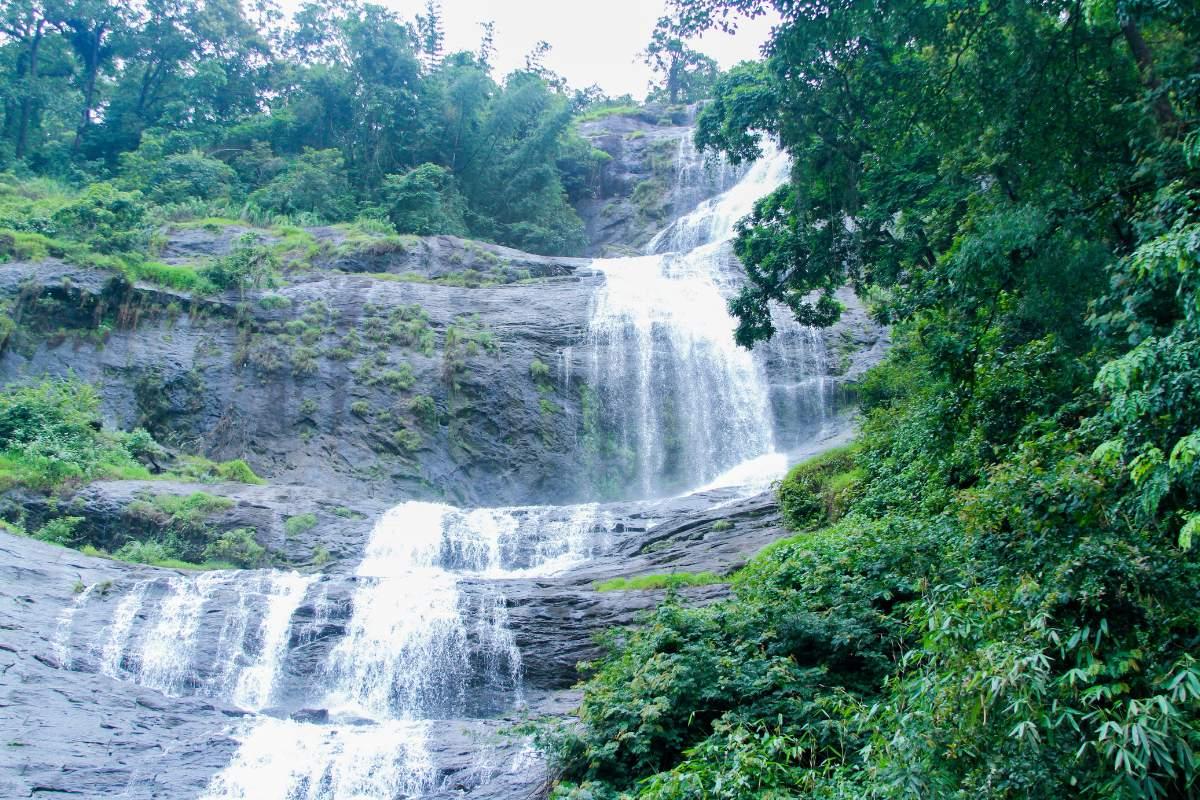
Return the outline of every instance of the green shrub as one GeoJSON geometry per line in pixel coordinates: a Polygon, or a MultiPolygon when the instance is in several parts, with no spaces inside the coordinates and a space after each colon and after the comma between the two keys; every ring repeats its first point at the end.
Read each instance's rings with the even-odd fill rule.
{"type": "MultiPolygon", "coordinates": [[[[237,176],[233,169],[220,160],[209,157],[198,151],[179,153],[153,160],[144,181],[140,181],[138,185],[148,187],[150,199],[160,203],[177,203],[196,198],[206,200],[228,199],[236,190],[237,176]]],[[[141,154],[145,147],[144,143],[136,152],[122,155],[135,157],[141,154]]],[[[133,165],[123,157],[123,164],[128,170],[133,165]]]]}
{"type": "Polygon", "coordinates": [[[225,532],[205,548],[204,557],[209,561],[231,564],[238,567],[250,569],[265,566],[267,562],[267,550],[256,542],[254,529],[248,528],[237,528],[225,532]]]}
{"type": "Polygon", "coordinates": [[[153,541],[144,541],[131,540],[112,554],[115,558],[125,561],[154,565],[170,560],[175,557],[163,544],[153,541]]]}
{"type": "Polygon", "coordinates": [[[32,534],[33,538],[47,542],[65,546],[72,546],[78,541],[74,531],[83,520],[83,517],[66,516],[56,518],[49,521],[32,534]]]}
{"type": "Polygon", "coordinates": [[[593,106],[581,112],[575,117],[578,122],[587,122],[600,120],[612,116],[639,116],[643,110],[640,106],[626,103],[625,104],[593,106]]]}
{"type": "Polygon", "coordinates": [[[396,446],[402,451],[406,453],[410,453],[419,449],[422,444],[422,437],[419,432],[411,429],[402,429],[394,432],[392,439],[396,446]]]}
{"type": "Polygon", "coordinates": [[[351,403],[350,408],[351,413],[361,418],[368,418],[371,414],[371,406],[367,401],[359,400],[351,403]]]}
{"type": "Polygon", "coordinates": [[[463,216],[466,204],[456,185],[452,173],[446,168],[427,162],[401,175],[389,175],[384,180],[383,195],[390,220],[398,232],[421,235],[435,235],[439,234],[466,235],[467,229],[463,216]]]}
{"type": "Polygon", "coordinates": [[[837,519],[844,511],[856,488],[864,475],[855,469],[855,450],[848,446],[828,451],[794,466],[779,484],[778,493],[781,514],[787,526],[795,531],[815,527],[837,519]]]}
{"type": "Polygon", "coordinates": [[[167,264],[156,261],[140,261],[131,265],[128,271],[131,278],[186,292],[204,294],[212,291],[213,286],[205,275],[192,266],[184,264],[167,264]]]}
{"type": "Polygon", "coordinates": [[[258,237],[251,232],[241,236],[230,253],[214,260],[201,270],[202,276],[218,290],[236,289],[243,292],[247,289],[260,287],[272,281],[277,273],[279,265],[277,257],[272,249],[258,244],[258,237]]]}
{"type": "Polygon", "coordinates": [[[288,536],[295,536],[308,531],[317,525],[318,520],[315,514],[311,513],[306,513],[289,517],[285,523],[285,531],[288,536]]]}
{"type": "Polygon", "coordinates": [[[128,435],[105,432],[98,415],[99,399],[93,387],[75,380],[48,380],[32,385],[7,388],[0,398],[0,491],[18,485],[48,490],[69,480],[86,481],[101,478],[149,478],[149,472],[136,459],[130,448],[128,435]]]}
{"type": "Polygon", "coordinates": [[[215,464],[216,475],[220,480],[255,485],[262,485],[267,482],[255,473],[249,465],[242,459],[236,459],[215,464]]]}
{"type": "Polygon", "coordinates": [[[431,425],[437,422],[437,410],[435,401],[430,395],[417,395],[410,400],[409,405],[409,409],[423,424],[431,425]]]}
{"type": "Polygon", "coordinates": [[[92,183],[53,214],[53,221],[61,232],[103,254],[126,253],[143,248],[149,239],[149,228],[146,220],[147,208],[141,201],[141,194],[118,191],[110,183],[92,183]]]}
{"type": "Polygon", "coordinates": [[[594,588],[598,592],[634,590],[652,590],[681,588],[691,586],[702,586],[727,582],[728,579],[707,571],[698,573],[679,572],[675,573],[646,575],[629,578],[620,577],[607,580],[596,584],[594,588]]]}
{"type": "Polygon", "coordinates": [[[395,391],[404,391],[413,387],[415,379],[411,366],[403,363],[398,369],[387,369],[379,373],[373,382],[382,384],[395,391]]]}
{"type": "Polygon", "coordinates": [[[540,383],[548,379],[550,374],[550,370],[549,366],[536,357],[531,361],[529,369],[530,374],[534,381],[540,383]]]}
{"type": "Polygon", "coordinates": [[[319,354],[314,348],[307,346],[301,346],[295,348],[291,353],[291,362],[293,371],[298,375],[312,375],[316,373],[318,369],[318,364],[319,354]]]}
{"type": "Polygon", "coordinates": [[[715,532],[724,532],[734,529],[734,523],[730,520],[724,518],[713,523],[711,530],[715,532]]]}
{"type": "Polygon", "coordinates": [[[251,203],[266,211],[284,214],[308,214],[322,221],[335,222],[348,218],[353,212],[354,200],[342,155],[337,149],[309,150],[289,161],[283,171],[249,196],[251,203]]]}
{"type": "Polygon", "coordinates": [[[253,472],[252,468],[241,458],[225,462],[215,462],[200,456],[185,456],[180,457],[167,476],[207,483],[224,481],[258,485],[264,485],[266,481],[253,472]]]}
{"type": "Polygon", "coordinates": [[[149,502],[151,506],[167,516],[171,525],[188,526],[196,525],[212,515],[233,507],[234,501],[228,498],[214,495],[204,492],[195,492],[188,495],[154,494],[149,502]]]}
{"type": "Polygon", "coordinates": [[[287,297],[283,295],[273,294],[268,294],[260,297],[258,303],[261,308],[268,310],[273,310],[287,308],[291,306],[291,300],[287,297]]]}

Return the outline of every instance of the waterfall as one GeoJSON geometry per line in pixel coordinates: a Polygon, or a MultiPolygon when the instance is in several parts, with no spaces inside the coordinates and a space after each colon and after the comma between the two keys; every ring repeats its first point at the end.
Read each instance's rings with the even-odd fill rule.
{"type": "Polygon", "coordinates": [[[78,592],[76,597],[70,605],[66,606],[57,618],[54,639],[54,653],[57,663],[66,668],[71,668],[73,661],[70,648],[74,619],[78,612],[87,602],[97,585],[93,584],[78,592]]]}
{"type": "Polygon", "coordinates": [[[117,596],[106,625],[88,635],[73,631],[65,615],[60,620],[56,651],[64,655],[59,661],[66,668],[97,672],[119,680],[128,680],[169,695],[200,694],[222,699],[247,710],[259,710],[270,705],[286,657],[292,616],[316,578],[295,572],[265,571],[219,571],[136,581],[127,587],[107,586],[102,594],[88,587],[68,610],[72,617],[92,605],[102,612],[117,596]],[[219,627],[216,646],[210,653],[200,646],[206,626],[219,627]]]}
{"type": "Polygon", "coordinates": [[[767,456],[776,449],[768,379],[762,359],[734,344],[735,323],[726,305],[740,278],[729,248],[737,220],[751,211],[755,201],[784,182],[791,166],[787,156],[774,151],[752,166],[730,190],[702,204],[653,238],[646,256],[592,261],[592,266],[604,275],[604,284],[594,299],[588,335],[592,346],[590,382],[599,394],[604,417],[622,452],[636,454],[631,488],[640,497],[661,496],[703,485],[740,463],[767,456]]]}
{"type": "MultiPolygon", "coordinates": [[[[100,592],[85,589],[61,612],[52,645],[63,668],[89,670],[173,695],[201,694],[251,712],[228,732],[238,747],[229,763],[210,780],[201,800],[351,800],[411,798],[462,787],[440,785],[434,746],[464,720],[485,720],[521,708],[523,663],[510,626],[504,581],[537,581],[602,553],[624,529],[603,504],[459,509],[441,503],[408,501],[391,508],[375,522],[353,574],[304,575],[280,570],[232,571],[144,578],[100,592]],[[106,623],[84,632],[80,614],[100,615],[106,623]]],[[[789,160],[774,150],[745,170],[704,164],[688,136],[679,143],[674,207],[695,207],[652,239],[645,256],[592,261],[602,281],[593,298],[586,337],[559,355],[559,385],[581,390],[577,448],[613,476],[610,493],[637,500],[732,486],[745,487],[733,500],[762,489],[787,466],[783,451],[798,434],[775,421],[798,410],[819,425],[825,414],[824,345],[815,332],[781,321],[786,346],[750,352],[735,346],[727,302],[742,278],[731,247],[736,221],[788,177],[789,160]]],[[[472,779],[532,770],[537,760],[527,746],[507,761],[476,748],[472,779]]],[[[636,524],[654,525],[646,510],[636,524]]]]}
{"type": "MultiPolygon", "coordinates": [[[[285,657],[292,614],[303,599],[313,579],[293,572],[271,574],[265,577],[267,605],[257,640],[257,655],[249,666],[239,672],[232,696],[233,701],[241,707],[255,709],[266,707],[269,703],[285,657]]],[[[245,624],[239,630],[244,632],[245,624]]]]}
{"type": "Polygon", "coordinates": [[[503,696],[509,704],[520,703],[521,657],[507,625],[507,605],[502,593],[488,588],[471,603],[459,589],[462,578],[501,578],[552,573],[584,558],[605,533],[609,518],[594,504],[566,507],[533,506],[463,510],[436,503],[410,501],[390,509],[376,523],[356,571],[351,617],[344,637],[330,651],[322,678],[327,691],[312,702],[329,713],[330,724],[263,718],[236,732],[240,747],[232,763],[213,779],[203,800],[237,800],[254,797],[323,800],[405,797],[434,788],[426,744],[433,722],[473,714],[472,694],[503,696]]]}
{"type": "Polygon", "coordinates": [[[428,790],[434,783],[435,774],[426,749],[427,723],[395,721],[368,726],[323,726],[266,718],[252,722],[238,733],[239,748],[231,764],[215,776],[201,800],[377,800],[416,796],[428,790]]]}

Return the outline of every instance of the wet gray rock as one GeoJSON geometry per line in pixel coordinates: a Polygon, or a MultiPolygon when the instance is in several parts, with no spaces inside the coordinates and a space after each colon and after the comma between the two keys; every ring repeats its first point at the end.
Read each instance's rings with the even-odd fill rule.
{"type": "Polygon", "coordinates": [[[231,252],[240,240],[247,235],[259,244],[272,244],[278,239],[250,227],[233,225],[227,226],[214,226],[204,227],[172,227],[167,230],[165,236],[166,242],[160,254],[163,261],[170,264],[185,263],[218,258],[231,252]]]}
{"type": "MultiPolygon", "coordinates": [[[[407,281],[323,269],[279,290],[198,299],[157,287],[124,285],[111,274],[53,262],[0,264],[0,296],[18,306],[19,333],[0,359],[0,384],[71,374],[102,387],[103,414],[115,428],[145,427],[169,444],[219,460],[242,458],[273,483],[320,487],[329,494],[395,500],[401,498],[443,499],[461,505],[579,502],[597,495],[580,446],[589,433],[583,405],[591,353],[586,331],[593,296],[602,279],[581,261],[526,257],[544,277],[478,288],[407,281]],[[404,326],[404,309],[420,309],[420,343],[404,326]]],[[[831,377],[854,377],[886,347],[886,336],[872,324],[852,295],[846,292],[847,317],[808,346],[783,341],[769,345],[767,364],[784,442],[802,442],[817,431],[839,396],[824,397],[794,377],[812,371],[804,353],[822,348],[838,357],[825,365],[831,377]],[[814,406],[797,414],[798,398],[814,406]]],[[[438,236],[426,245],[440,260],[461,241],[438,236]]]]}
{"type": "Polygon", "coordinates": [[[590,298],[600,278],[566,262],[555,268],[569,275],[479,289],[414,282],[396,282],[330,271],[270,294],[286,298],[287,308],[264,308],[254,293],[244,305],[236,296],[200,300],[148,286],[121,290],[110,274],[47,262],[0,265],[0,298],[49,298],[65,319],[17,319],[31,325],[0,358],[0,384],[68,373],[104,387],[103,408],[112,426],[126,429],[141,425],[173,445],[217,459],[243,458],[272,482],[317,485],[343,495],[444,498],[462,504],[560,501],[585,495],[586,480],[572,452],[581,420],[578,381],[564,381],[560,352],[583,342],[590,298]],[[394,308],[420,307],[429,344],[415,346],[391,335],[394,308]],[[364,333],[372,321],[387,339],[367,348],[364,333]],[[89,323],[98,314],[118,317],[110,328],[89,323]],[[89,325],[66,316],[81,307],[89,325]],[[546,372],[534,375],[533,364],[546,364],[546,372]],[[426,411],[412,404],[428,397],[426,411]]]}
{"type": "MultiPolygon", "coordinates": [[[[128,680],[115,680],[99,673],[97,649],[80,644],[109,622],[116,602],[133,586],[149,581],[156,590],[178,572],[87,557],[75,551],[0,533],[0,628],[6,632],[0,650],[0,714],[15,722],[11,741],[0,753],[0,791],[15,798],[34,794],[166,798],[196,797],[233,755],[244,712],[185,683],[170,696],[128,680]]],[[[578,699],[568,688],[577,681],[576,663],[597,656],[594,634],[609,626],[631,624],[663,599],[660,591],[594,592],[594,583],[611,578],[676,571],[730,573],[765,544],[783,534],[770,496],[738,501],[717,493],[659,502],[610,507],[612,533],[598,558],[559,574],[524,580],[462,582],[462,597],[467,613],[480,592],[501,592],[513,638],[521,653],[525,705],[511,707],[511,687],[500,693],[508,702],[488,707],[488,686],[470,683],[471,717],[430,722],[429,750],[440,786],[430,798],[472,797],[514,800],[541,796],[547,781],[546,766],[510,728],[531,717],[566,714],[578,699]]],[[[317,725],[329,721],[329,711],[311,704],[320,693],[327,652],[344,634],[357,578],[335,568],[318,578],[292,619],[281,705],[266,713],[317,725]]],[[[235,594],[215,593],[205,607],[194,650],[198,655],[217,651],[222,619],[239,600],[235,594]]],[[[229,494],[240,499],[230,516],[274,512],[286,499],[285,489],[234,486],[229,494]]],[[[135,482],[94,486],[89,503],[116,506],[139,491],[135,482]]],[[[725,595],[728,587],[719,585],[686,589],[682,594],[692,602],[710,602],[725,595]]],[[[347,528],[343,536],[361,548],[364,531],[347,528]]],[[[210,675],[198,668],[191,679],[201,685],[210,675]]]]}
{"type": "Polygon", "coordinates": [[[221,732],[239,711],[204,698],[170,698],[150,690],[99,675],[72,671],[60,662],[57,641],[59,615],[76,601],[76,585],[119,583],[154,571],[86,557],[74,551],[0,533],[0,693],[0,715],[4,720],[5,742],[0,751],[0,797],[63,796],[101,797],[123,795],[141,798],[197,797],[211,774],[227,762],[234,749],[221,739],[221,732]]]}
{"type": "Polygon", "coordinates": [[[615,256],[640,254],[651,239],[670,220],[691,210],[702,201],[728,188],[736,178],[738,171],[704,159],[691,144],[697,107],[670,109],[664,106],[648,106],[633,114],[618,114],[579,124],[579,131],[593,146],[607,154],[610,159],[600,168],[591,196],[576,202],[576,209],[584,223],[588,241],[587,256],[615,256]],[[681,176],[682,170],[693,174],[681,176]]]}

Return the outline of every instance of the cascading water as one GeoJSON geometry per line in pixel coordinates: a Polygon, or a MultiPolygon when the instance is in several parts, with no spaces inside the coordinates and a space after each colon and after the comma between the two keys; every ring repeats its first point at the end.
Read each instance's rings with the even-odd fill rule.
{"type": "Polygon", "coordinates": [[[767,376],[762,361],[733,342],[734,323],[726,303],[739,278],[729,247],[736,221],[751,211],[755,201],[784,182],[791,166],[787,156],[774,151],[755,163],[732,189],[704,203],[659,234],[649,245],[650,256],[593,261],[606,280],[594,300],[589,331],[592,347],[590,384],[598,388],[603,415],[619,444],[618,453],[632,454],[633,490],[642,497],[660,496],[702,485],[738,464],[760,458],[776,449],[767,376]]]}
{"type": "Polygon", "coordinates": [[[59,664],[72,669],[97,672],[121,680],[129,680],[170,695],[199,694],[224,698],[243,708],[257,710],[268,706],[286,653],[291,616],[316,578],[289,571],[217,571],[191,576],[140,580],[122,591],[105,627],[93,632],[75,631],[71,621],[81,610],[116,589],[89,587],[77,598],[68,615],[60,617],[56,640],[59,664]],[[216,648],[208,653],[198,646],[206,627],[220,627],[216,648]],[[231,608],[220,600],[231,597],[238,598],[231,608]]]}
{"type": "Polygon", "coordinates": [[[597,506],[492,508],[465,511],[434,503],[406,502],[388,511],[376,524],[356,574],[353,612],[346,634],[330,653],[325,672],[327,694],[314,702],[329,713],[332,724],[264,719],[253,721],[238,734],[240,748],[232,764],[214,778],[203,800],[237,800],[263,797],[314,800],[409,797],[432,789],[434,778],[425,744],[437,721],[472,713],[471,689],[519,700],[521,661],[509,631],[503,595],[488,591],[471,607],[458,589],[461,576],[498,578],[550,572],[582,559],[607,519],[597,506]],[[264,781],[270,781],[267,792],[259,792],[264,781]]]}
{"type": "MultiPolygon", "coordinates": [[[[90,587],[60,615],[54,645],[59,664],[141,684],[170,695],[203,694],[253,712],[232,733],[238,749],[226,767],[212,778],[201,800],[355,800],[420,797],[441,788],[430,745],[451,723],[503,712],[522,703],[522,661],[509,627],[502,580],[532,579],[567,569],[601,550],[620,527],[602,505],[460,509],[436,503],[406,501],[379,518],[353,575],[306,576],[284,571],[224,572],[141,580],[114,590],[107,625],[92,636],[74,630],[77,614],[101,601],[90,587]],[[196,646],[201,639],[216,643],[209,653],[196,646]]],[[[701,203],[654,239],[646,256],[592,262],[605,281],[594,298],[586,343],[562,355],[559,377],[565,387],[584,380],[601,408],[582,408],[583,441],[605,436],[625,478],[622,493],[640,498],[727,486],[746,486],[749,493],[783,470],[772,410],[787,398],[771,385],[762,358],[734,346],[726,301],[740,279],[729,245],[736,220],[788,176],[788,159],[773,152],[748,169],[723,194],[701,203]],[[586,376],[571,372],[575,362],[587,366],[586,376]]],[[[676,199],[685,198],[704,180],[725,186],[738,175],[727,167],[704,171],[690,139],[679,146],[676,199]]],[[[475,769],[481,774],[525,769],[532,756],[524,750],[506,765],[481,754],[475,769]]],[[[818,367],[824,351],[812,334],[792,332],[810,349],[797,358],[818,367]]],[[[812,391],[796,389],[796,401],[812,402],[812,391]]]]}

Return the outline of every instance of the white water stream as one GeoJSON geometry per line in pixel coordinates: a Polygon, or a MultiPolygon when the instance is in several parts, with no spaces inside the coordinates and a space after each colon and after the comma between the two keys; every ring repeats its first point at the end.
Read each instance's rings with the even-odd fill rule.
{"type": "MultiPolygon", "coordinates": [[[[230,764],[213,778],[201,800],[367,800],[417,797],[439,787],[428,741],[447,720],[471,717],[481,695],[501,697],[508,708],[521,704],[521,655],[508,628],[508,603],[487,581],[544,576],[567,569],[603,549],[615,526],[611,514],[601,505],[459,509],[436,503],[404,502],[379,518],[351,581],[350,610],[340,637],[328,650],[303,703],[328,715],[316,722],[253,715],[232,732],[239,746],[230,764]]],[[[651,242],[648,256],[593,261],[605,281],[594,297],[586,346],[590,350],[588,382],[598,393],[606,431],[621,452],[633,454],[627,491],[639,500],[735,485],[756,492],[781,473],[787,460],[777,451],[771,388],[762,358],[735,346],[726,302],[740,278],[729,248],[736,221],[751,210],[753,202],[787,179],[788,160],[774,151],[747,170],[731,188],[679,219],[651,242]]],[[[293,648],[315,642],[296,620],[302,606],[311,617],[306,630],[321,630],[337,616],[326,578],[267,570],[152,579],[129,585],[111,603],[109,624],[91,635],[72,631],[79,609],[97,600],[89,588],[59,618],[55,649],[63,666],[79,669],[81,649],[98,672],[174,695],[201,693],[258,713],[279,702],[293,648]],[[205,631],[216,648],[197,647],[205,631]]],[[[688,141],[680,146],[676,194],[682,196],[701,179],[695,150],[688,141]]],[[[561,359],[560,377],[570,384],[572,352],[561,359]]],[[[819,339],[793,331],[806,346],[819,349],[819,339]]],[[[800,355],[810,371],[824,355],[800,355]]],[[[731,172],[702,178],[729,183],[731,172]]],[[[524,769],[523,762],[488,769],[524,769]]],[[[795,390],[808,399],[813,388],[795,390]]]]}

